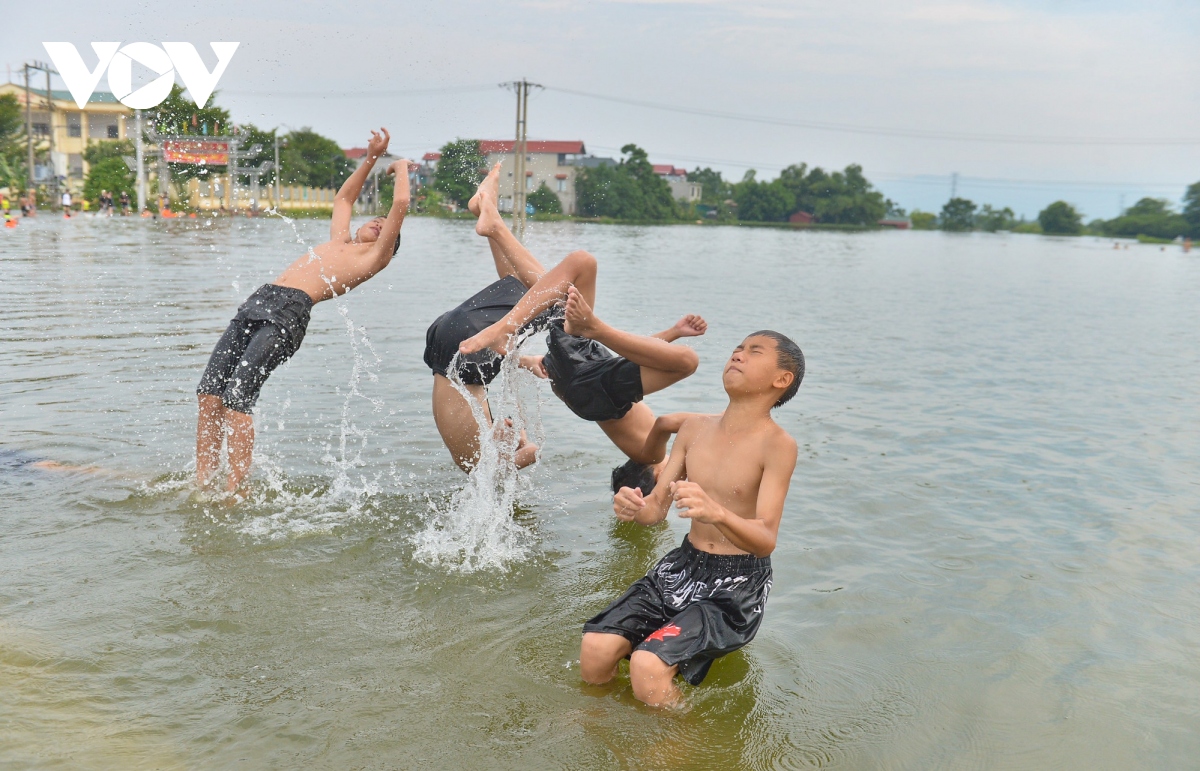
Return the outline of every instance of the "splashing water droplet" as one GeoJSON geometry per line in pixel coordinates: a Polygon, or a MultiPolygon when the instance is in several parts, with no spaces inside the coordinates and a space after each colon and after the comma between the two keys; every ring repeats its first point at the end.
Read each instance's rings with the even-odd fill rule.
{"type": "Polygon", "coordinates": [[[510,345],[510,353],[503,360],[499,374],[488,387],[487,403],[496,421],[495,427],[490,426],[482,404],[474,398],[457,377],[457,353],[448,367],[451,383],[466,400],[480,429],[479,457],[464,486],[453,494],[446,504],[435,504],[427,526],[413,537],[416,558],[428,564],[449,567],[462,572],[505,568],[526,558],[533,546],[532,534],[513,518],[518,497],[530,491],[528,479],[519,475],[513,461],[526,433],[533,434],[526,439],[541,447],[544,436],[541,429],[540,402],[534,399],[533,415],[527,413],[519,397],[522,384],[535,383],[534,376],[519,367],[520,347],[531,333],[510,345]]]}

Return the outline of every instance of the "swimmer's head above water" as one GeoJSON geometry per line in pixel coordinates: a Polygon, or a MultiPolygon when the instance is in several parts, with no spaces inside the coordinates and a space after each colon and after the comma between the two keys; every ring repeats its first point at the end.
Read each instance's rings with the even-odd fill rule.
{"type": "Polygon", "coordinates": [[[723,384],[729,396],[742,395],[746,396],[771,395],[776,398],[771,407],[779,407],[791,400],[798,390],[805,372],[805,361],[801,349],[794,341],[782,334],[771,330],[761,330],[750,335],[736,347],[726,364],[723,373],[723,384]]]}
{"type": "MultiPolygon", "coordinates": [[[[363,224],[357,231],[355,235],[355,241],[362,243],[373,243],[377,241],[384,225],[386,218],[382,216],[378,216],[363,224]]],[[[397,253],[401,242],[401,236],[398,232],[393,248],[393,256],[397,253]]]]}
{"type": "Polygon", "coordinates": [[[640,489],[643,495],[649,495],[654,489],[661,464],[649,465],[643,464],[631,459],[624,464],[613,469],[611,477],[611,486],[614,493],[618,492],[622,487],[636,488],[640,489]]]}

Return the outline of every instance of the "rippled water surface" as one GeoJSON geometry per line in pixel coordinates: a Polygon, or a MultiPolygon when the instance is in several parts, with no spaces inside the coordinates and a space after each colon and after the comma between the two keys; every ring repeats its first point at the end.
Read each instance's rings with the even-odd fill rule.
{"type": "Polygon", "coordinates": [[[425,329],[435,317],[495,278],[488,250],[466,223],[411,219],[393,265],[344,299],[317,306],[303,349],[269,380],[259,404],[259,442],[251,501],[231,508],[190,495],[196,384],[212,346],[241,301],[326,231],[325,222],[225,221],[59,220],[46,217],[0,232],[0,447],[101,472],[62,472],[0,464],[0,764],[6,768],[912,768],[1155,768],[1191,766],[1200,752],[1200,424],[1200,257],[1143,245],[1114,251],[1110,241],[925,233],[829,234],[734,228],[533,225],[528,243],[548,264],[581,247],[601,259],[597,313],[621,327],[652,333],[689,311],[705,314],[712,331],[694,342],[703,363],[692,379],[647,400],[656,411],[721,409],[720,365],[743,334],[767,326],[795,336],[809,360],[799,397],[776,415],[802,446],[774,559],[776,580],[760,635],[748,648],[717,663],[682,713],[658,715],[637,706],[624,677],[610,690],[582,686],[576,662],[581,625],[683,537],[682,520],[648,529],[614,523],[605,484],[619,453],[537,384],[523,384],[524,402],[545,433],[542,462],[523,477],[515,519],[524,542],[506,567],[465,572],[414,558],[416,537],[466,483],[439,441],[429,411],[431,377],[421,360],[425,329]]]}

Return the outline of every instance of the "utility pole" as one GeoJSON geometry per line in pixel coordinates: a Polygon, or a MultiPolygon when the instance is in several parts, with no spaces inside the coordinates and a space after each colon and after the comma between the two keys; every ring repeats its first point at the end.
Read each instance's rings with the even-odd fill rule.
{"type": "Polygon", "coordinates": [[[951,200],[957,197],[957,191],[958,173],[954,172],[951,176],[951,192],[950,196],[951,200]]]}
{"type": "Polygon", "coordinates": [[[516,136],[514,144],[513,220],[513,233],[523,242],[526,224],[527,177],[525,168],[527,152],[527,114],[528,98],[532,88],[545,88],[538,84],[523,79],[519,81],[503,84],[504,87],[510,87],[517,93],[516,127],[516,136]]]}
{"type": "MultiPolygon", "coordinates": [[[[274,136],[274,163],[275,201],[274,206],[277,210],[280,208],[281,200],[280,175],[280,157],[279,153],[281,141],[277,130],[274,136]]],[[[286,139],[282,141],[286,146],[286,139]]]]}
{"type": "Polygon", "coordinates": [[[51,75],[53,71],[48,64],[39,63],[45,74],[46,82],[45,88],[47,116],[47,123],[49,131],[49,148],[53,183],[52,206],[59,205],[59,188],[57,170],[54,166],[55,136],[53,121],[53,100],[51,88],[51,75]]]}
{"type": "Polygon", "coordinates": [[[139,216],[146,207],[146,191],[143,137],[142,111],[138,108],[135,112],[135,147],[137,186],[137,209],[139,216]]]}
{"type": "Polygon", "coordinates": [[[31,96],[30,83],[30,66],[27,62],[24,66],[25,86],[26,116],[27,154],[27,168],[28,192],[33,195],[34,187],[34,154],[32,130],[31,96]]]}

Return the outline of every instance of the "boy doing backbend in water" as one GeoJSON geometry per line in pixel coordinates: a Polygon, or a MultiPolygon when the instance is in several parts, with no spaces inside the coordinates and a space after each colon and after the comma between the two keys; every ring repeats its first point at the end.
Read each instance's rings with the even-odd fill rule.
{"type": "Polygon", "coordinates": [[[615,445],[631,459],[613,471],[613,492],[624,486],[640,488],[648,495],[665,461],[667,441],[691,413],[678,413],[656,417],[642,399],[693,374],[699,364],[697,354],[690,348],[670,344],[681,338],[705,334],[708,324],[698,315],[687,315],[669,329],[652,336],[637,335],[614,328],[596,317],[593,311],[597,272],[596,258],[584,252],[574,252],[552,270],[544,273],[503,318],[462,342],[458,349],[463,356],[494,355],[491,351],[506,350],[511,336],[559,305],[563,305],[562,318],[551,321],[545,356],[522,356],[521,365],[551,382],[552,390],[577,416],[597,423],[615,445]]]}
{"type": "Polygon", "coordinates": [[[408,160],[395,161],[387,170],[396,177],[393,203],[387,216],[373,218],[351,235],[350,224],[353,204],[377,159],[386,152],[390,137],[385,128],[371,134],[366,160],[341,187],[334,201],[330,239],[298,259],[273,282],[257,289],[243,304],[216,345],[197,388],[198,404],[196,475],[198,484],[207,485],[219,466],[223,439],[227,444],[228,464],[227,492],[235,493],[250,470],[254,439],[252,411],[262,386],[273,370],[295,353],[303,340],[314,304],[346,293],[387,267],[399,247],[401,227],[409,205],[408,160]]]}
{"type": "Polygon", "coordinates": [[[672,502],[691,527],[681,546],[673,550],[617,600],[585,624],[580,656],[582,679],[593,684],[608,683],[616,674],[619,661],[628,656],[634,696],[651,707],[676,705],[681,695],[673,680],[677,673],[694,686],[704,679],[713,661],[749,643],[758,630],[772,582],[771,558],[797,454],[796,442],[771,419],[771,410],[791,400],[805,372],[803,354],[795,343],[777,332],[761,331],[748,336],[734,351],[723,371],[723,383],[730,402],[721,415],[689,417],[680,429],[666,465],[650,496],[625,486],[614,496],[613,510],[618,519],[649,526],[665,520],[672,502]]]}

